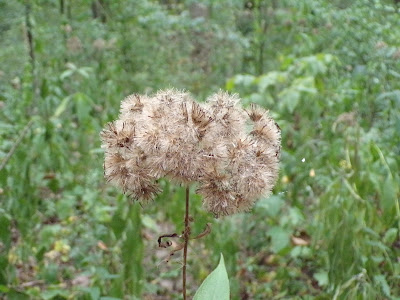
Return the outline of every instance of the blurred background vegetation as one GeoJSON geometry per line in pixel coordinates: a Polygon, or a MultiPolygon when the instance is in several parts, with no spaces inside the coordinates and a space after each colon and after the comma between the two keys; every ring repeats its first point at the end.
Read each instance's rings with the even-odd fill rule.
{"type": "Polygon", "coordinates": [[[145,208],[130,202],[117,190],[104,182],[99,134],[104,125],[117,117],[120,100],[132,93],[152,93],[161,88],[175,87],[188,90],[201,99],[221,89],[240,94],[245,105],[254,102],[268,108],[282,129],[281,175],[273,196],[259,201],[251,213],[215,220],[201,209],[201,198],[192,193],[192,214],[195,219],[194,232],[201,232],[207,222],[213,222],[213,232],[203,240],[192,242],[189,251],[189,287],[191,296],[224,253],[234,299],[400,299],[400,226],[399,191],[400,179],[400,8],[395,1],[373,0],[251,0],[120,0],[13,0],[0,3],[0,299],[180,299],[180,257],[167,264],[162,261],[169,253],[157,248],[157,235],[183,230],[184,190],[163,181],[163,194],[145,208]]]}

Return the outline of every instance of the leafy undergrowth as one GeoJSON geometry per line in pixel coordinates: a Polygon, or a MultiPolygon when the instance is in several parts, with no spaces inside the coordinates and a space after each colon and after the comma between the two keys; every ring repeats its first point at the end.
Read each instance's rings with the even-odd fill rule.
{"type": "Polygon", "coordinates": [[[203,1],[195,6],[192,1],[34,1],[0,2],[0,163],[0,299],[179,299],[181,292],[181,261],[179,255],[167,263],[168,251],[157,247],[158,235],[183,231],[184,189],[162,181],[163,192],[154,202],[145,207],[132,203],[103,181],[103,155],[98,134],[105,123],[117,117],[120,99],[133,92],[150,92],[167,87],[185,88],[201,98],[222,88],[239,93],[245,105],[255,102],[269,109],[282,130],[281,176],[273,196],[259,201],[251,213],[216,220],[201,209],[201,198],[192,192],[193,233],[201,233],[208,222],[213,223],[212,233],[203,239],[191,241],[189,252],[189,295],[193,296],[200,284],[217,264],[222,252],[229,277],[231,299],[397,299],[400,292],[400,211],[399,207],[400,185],[400,87],[399,8],[391,1],[215,1],[203,1]],[[28,33],[31,29],[33,40],[30,48],[28,33]]]}

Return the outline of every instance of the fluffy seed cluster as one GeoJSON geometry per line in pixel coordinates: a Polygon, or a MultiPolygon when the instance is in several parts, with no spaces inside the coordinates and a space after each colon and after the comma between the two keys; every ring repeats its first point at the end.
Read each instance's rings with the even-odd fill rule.
{"type": "Polygon", "coordinates": [[[222,92],[210,96],[205,103],[198,103],[186,92],[171,89],[158,92],[152,96],[134,94],[124,99],[121,104],[119,119],[107,125],[101,133],[102,146],[105,150],[104,171],[107,179],[123,189],[129,196],[142,202],[148,202],[161,190],[156,180],[166,177],[178,183],[186,184],[198,182],[197,192],[202,195],[204,208],[218,216],[228,215],[249,210],[258,198],[269,195],[277,179],[280,153],[280,128],[263,108],[253,105],[246,110],[242,109],[237,96],[222,92]]]}

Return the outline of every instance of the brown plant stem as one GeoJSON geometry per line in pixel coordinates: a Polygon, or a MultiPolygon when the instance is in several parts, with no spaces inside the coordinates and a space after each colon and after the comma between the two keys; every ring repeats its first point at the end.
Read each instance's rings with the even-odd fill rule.
{"type": "Polygon", "coordinates": [[[189,188],[187,185],[186,190],[186,204],[185,217],[184,224],[185,222],[185,227],[183,235],[184,241],[183,265],[182,282],[182,287],[183,299],[185,300],[187,299],[186,292],[186,272],[187,258],[187,254],[188,244],[190,236],[190,230],[189,209],[189,188]]]}
{"type": "Polygon", "coordinates": [[[31,20],[31,13],[32,7],[30,1],[26,1],[25,6],[25,19],[26,33],[29,51],[30,63],[31,61],[32,69],[32,74],[34,74],[35,66],[35,58],[34,45],[33,30],[33,26],[31,20]]]}

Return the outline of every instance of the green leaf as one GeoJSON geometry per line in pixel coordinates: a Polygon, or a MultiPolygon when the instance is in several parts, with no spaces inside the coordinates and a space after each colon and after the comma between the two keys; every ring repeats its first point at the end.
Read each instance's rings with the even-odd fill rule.
{"type": "Polygon", "coordinates": [[[11,223],[11,219],[8,214],[7,214],[2,210],[0,208],[0,240],[8,246],[11,240],[11,232],[9,227],[11,223]]]}
{"type": "Polygon", "coordinates": [[[60,75],[60,79],[63,80],[66,78],[71,76],[75,71],[76,70],[69,69],[65,71],[60,75]]]}
{"type": "Polygon", "coordinates": [[[66,109],[69,102],[71,98],[72,97],[68,97],[70,96],[64,98],[56,109],[52,117],[54,118],[58,118],[66,109]]]}
{"type": "Polygon", "coordinates": [[[398,229],[396,228],[390,228],[385,234],[383,238],[384,243],[388,245],[391,245],[396,240],[398,233],[398,229]]]}
{"type": "Polygon", "coordinates": [[[268,230],[268,234],[271,238],[271,245],[272,251],[276,253],[288,246],[290,241],[290,233],[286,230],[280,227],[276,226],[274,227],[273,227],[268,230]]]}
{"type": "Polygon", "coordinates": [[[376,99],[377,101],[381,101],[385,99],[386,98],[396,99],[398,102],[400,98],[400,90],[393,90],[393,91],[381,93],[376,99]]]}
{"type": "MultiPolygon", "coordinates": [[[[140,211],[140,207],[137,203],[129,207],[128,218],[126,221],[126,238],[123,237],[122,252],[121,251],[124,267],[124,277],[129,279],[129,283],[126,284],[129,293],[139,297],[141,293],[143,274],[142,260],[143,256],[142,224],[140,211]]],[[[117,294],[113,294],[113,296],[121,296],[117,294]]]]}
{"type": "Polygon", "coordinates": [[[384,275],[375,275],[374,277],[374,281],[381,287],[382,291],[386,296],[390,298],[391,297],[391,293],[390,288],[386,280],[384,275]]]}
{"type": "Polygon", "coordinates": [[[6,293],[10,291],[10,290],[7,286],[3,285],[0,285],[0,292],[2,292],[6,293]]]}
{"type": "Polygon", "coordinates": [[[272,71],[268,73],[259,77],[258,80],[258,84],[259,90],[261,93],[265,91],[269,86],[273,86],[279,83],[285,82],[288,76],[287,72],[282,72],[272,71]]]}
{"type": "Polygon", "coordinates": [[[225,87],[227,91],[232,91],[235,87],[235,82],[234,78],[229,78],[231,79],[227,80],[226,85],[225,87]]]}
{"type": "Polygon", "coordinates": [[[87,290],[90,295],[91,299],[92,300],[98,300],[100,297],[100,288],[98,287],[92,287],[87,290]]]}
{"type": "Polygon", "coordinates": [[[88,294],[89,297],[90,295],[90,300],[99,300],[100,298],[101,292],[99,287],[84,287],[80,289],[82,290],[82,291],[88,294]]]}
{"type": "Polygon", "coordinates": [[[81,124],[85,122],[89,117],[92,109],[92,105],[93,101],[90,97],[83,93],[76,93],[73,98],[74,99],[76,112],[78,119],[81,124]]]}
{"type": "Polygon", "coordinates": [[[220,262],[216,269],[210,274],[206,278],[197,291],[193,299],[196,300],[227,300],[230,296],[230,292],[229,281],[225,266],[224,261],[223,255],[221,254],[220,262]]]}
{"type": "Polygon", "coordinates": [[[393,221],[395,209],[395,204],[397,200],[396,193],[396,188],[395,190],[396,185],[391,177],[388,176],[385,181],[383,185],[382,192],[381,206],[383,210],[385,218],[386,224],[390,224],[393,221]]]}
{"type": "Polygon", "coordinates": [[[117,239],[120,239],[124,230],[125,230],[126,225],[126,221],[124,220],[120,214],[121,212],[119,211],[117,212],[116,212],[112,218],[111,223],[110,221],[110,226],[115,235],[117,239]]]}
{"type": "Polygon", "coordinates": [[[20,300],[26,300],[31,299],[28,295],[22,292],[17,291],[13,290],[10,290],[7,294],[7,298],[5,299],[20,300]]]}
{"type": "Polygon", "coordinates": [[[147,215],[144,215],[142,218],[142,223],[144,227],[152,230],[156,232],[158,231],[158,227],[156,222],[155,222],[154,218],[151,217],[147,215]]]}
{"type": "Polygon", "coordinates": [[[57,289],[53,289],[55,290],[47,290],[42,292],[41,295],[42,299],[47,300],[57,297],[58,298],[66,298],[69,296],[69,292],[65,290],[57,289]]]}
{"type": "Polygon", "coordinates": [[[251,86],[254,82],[256,79],[256,77],[251,75],[240,75],[240,74],[235,76],[235,81],[233,82],[237,85],[241,85],[245,87],[251,86]]]}
{"type": "Polygon", "coordinates": [[[317,281],[319,286],[324,286],[328,285],[329,281],[328,273],[325,271],[320,271],[322,272],[315,273],[313,276],[316,281],[317,281]]]}
{"type": "Polygon", "coordinates": [[[268,198],[263,198],[259,200],[256,204],[257,209],[258,208],[265,209],[266,212],[268,216],[272,217],[276,217],[279,213],[284,203],[283,199],[278,196],[272,196],[268,198]]]}

